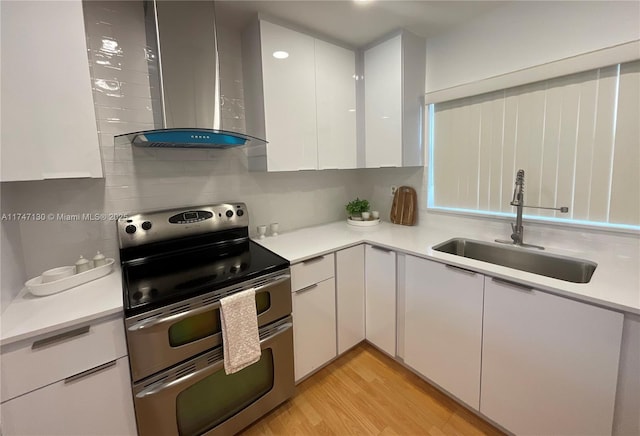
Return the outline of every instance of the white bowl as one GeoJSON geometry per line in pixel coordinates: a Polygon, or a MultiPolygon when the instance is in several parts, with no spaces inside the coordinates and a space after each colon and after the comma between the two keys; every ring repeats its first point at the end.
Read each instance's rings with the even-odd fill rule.
{"type": "Polygon", "coordinates": [[[42,273],[41,276],[42,283],[50,283],[65,278],[69,277],[75,274],[75,266],[64,266],[48,270],[42,273]]]}

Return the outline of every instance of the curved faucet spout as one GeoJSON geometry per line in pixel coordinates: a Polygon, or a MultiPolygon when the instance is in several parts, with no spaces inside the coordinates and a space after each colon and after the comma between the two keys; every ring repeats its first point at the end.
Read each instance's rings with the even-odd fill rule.
{"type": "Polygon", "coordinates": [[[509,204],[516,207],[516,222],[511,224],[512,232],[511,237],[511,241],[500,240],[496,239],[496,242],[511,244],[526,247],[533,247],[541,249],[545,249],[543,247],[524,243],[523,240],[524,231],[523,222],[523,207],[545,209],[560,211],[562,213],[568,213],[568,207],[562,207],[558,208],[535,206],[528,206],[524,204],[524,170],[520,168],[517,172],[516,177],[512,201],[509,204]]]}

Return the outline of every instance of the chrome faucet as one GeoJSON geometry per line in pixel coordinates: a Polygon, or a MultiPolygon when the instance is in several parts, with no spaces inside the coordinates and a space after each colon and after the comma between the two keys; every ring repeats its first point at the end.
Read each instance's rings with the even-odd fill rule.
{"type": "Polygon", "coordinates": [[[538,206],[528,206],[524,205],[524,170],[521,169],[517,172],[512,200],[509,204],[516,207],[516,223],[511,223],[512,232],[511,237],[511,241],[497,239],[494,241],[501,243],[512,244],[524,247],[530,247],[532,248],[545,249],[541,246],[523,243],[523,237],[524,231],[522,219],[523,211],[523,207],[561,211],[561,213],[567,213],[569,209],[566,207],[555,208],[538,206]]]}

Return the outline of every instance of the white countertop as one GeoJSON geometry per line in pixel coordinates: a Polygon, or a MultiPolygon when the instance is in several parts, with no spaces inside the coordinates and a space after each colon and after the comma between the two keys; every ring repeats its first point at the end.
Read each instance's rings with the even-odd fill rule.
{"type": "MultiPolygon", "coordinates": [[[[495,232],[495,228],[467,223],[461,225],[453,219],[447,219],[434,224],[412,227],[384,223],[371,227],[353,227],[344,222],[339,222],[282,233],[278,236],[255,241],[294,263],[361,243],[367,243],[477,271],[481,273],[522,283],[549,292],[627,312],[640,314],[640,238],[610,238],[616,243],[609,243],[607,238],[592,238],[586,233],[581,235],[583,240],[577,242],[557,236],[553,231],[544,231],[549,235],[545,245],[548,253],[581,258],[597,262],[598,266],[589,284],[571,283],[513,269],[435,251],[430,247],[446,240],[457,237],[489,241],[504,235],[495,232]]],[[[23,289],[0,316],[0,346],[36,337],[82,323],[121,313],[123,308],[121,272],[117,265],[109,275],[61,293],[43,297],[35,297],[23,289]]]]}
{"type": "Polygon", "coordinates": [[[103,277],[68,290],[55,294],[41,297],[33,296],[24,288],[0,316],[0,345],[5,345],[27,339],[35,338],[48,333],[122,312],[123,307],[121,271],[117,265],[111,273],[103,277]]]}
{"type": "Polygon", "coordinates": [[[432,246],[455,237],[461,237],[491,242],[496,237],[506,237],[485,226],[466,225],[462,227],[457,223],[447,224],[446,220],[436,225],[409,227],[383,222],[379,225],[371,227],[356,227],[340,222],[297,230],[255,241],[294,263],[326,253],[365,242],[405,253],[462,267],[495,277],[511,280],[560,295],[622,311],[640,314],[640,240],[636,238],[611,238],[615,243],[603,243],[602,238],[592,238],[588,235],[580,235],[588,241],[576,241],[559,238],[554,242],[553,235],[545,246],[547,253],[591,260],[599,264],[589,284],[572,283],[492,264],[432,250],[432,246]]]}

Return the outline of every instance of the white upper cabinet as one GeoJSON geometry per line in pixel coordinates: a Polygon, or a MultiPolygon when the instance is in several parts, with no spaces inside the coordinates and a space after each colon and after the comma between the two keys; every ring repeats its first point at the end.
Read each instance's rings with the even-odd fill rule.
{"type": "Polygon", "coordinates": [[[400,34],[366,51],[364,56],[365,68],[365,97],[366,167],[402,166],[402,81],[401,52],[402,44],[400,34]]]}
{"type": "Polygon", "coordinates": [[[285,171],[317,168],[317,141],[315,79],[314,38],[265,21],[260,21],[265,123],[265,136],[267,140],[267,168],[271,171],[285,171]],[[286,58],[279,58],[277,53],[289,54],[286,58]]]}
{"type": "Polygon", "coordinates": [[[262,20],[247,28],[243,36],[243,67],[247,133],[268,140],[266,150],[248,150],[250,170],[284,171],[307,170],[330,168],[355,168],[357,148],[356,140],[355,87],[355,52],[266,21],[262,20]]]}
{"type": "Polygon", "coordinates": [[[315,39],[315,46],[317,129],[318,137],[318,169],[345,169],[357,167],[356,122],[355,52],[317,39],[315,39]]]}
{"type": "Polygon", "coordinates": [[[4,181],[96,177],[103,177],[90,77],[82,5],[80,1],[23,2],[14,1],[1,3],[1,125],[1,168],[0,179],[4,181]]]}
{"type": "Polygon", "coordinates": [[[413,166],[422,166],[424,161],[422,110],[421,98],[424,94],[426,49],[424,39],[403,30],[401,33],[368,49],[364,53],[365,158],[366,168],[413,166]]]}

